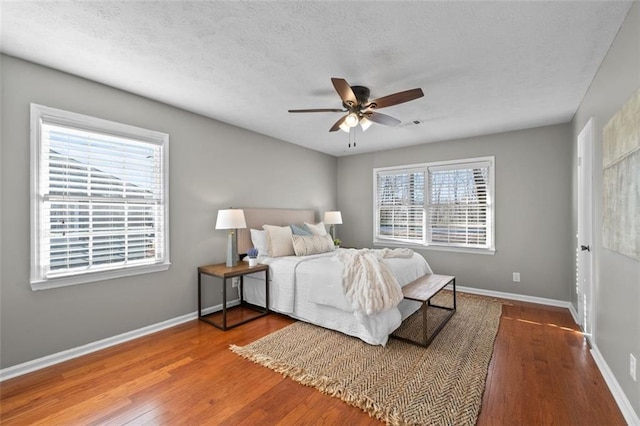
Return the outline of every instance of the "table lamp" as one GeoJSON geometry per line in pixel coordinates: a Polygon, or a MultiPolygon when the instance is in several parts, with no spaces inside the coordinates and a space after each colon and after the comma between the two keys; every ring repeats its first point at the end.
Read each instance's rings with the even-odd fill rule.
{"type": "Polygon", "coordinates": [[[335,239],[335,225],[338,224],[343,224],[342,220],[341,213],[340,211],[328,211],[324,213],[324,218],[323,222],[330,225],[330,232],[332,236],[333,239],[335,239]]]}
{"type": "Polygon", "coordinates": [[[236,230],[239,229],[246,228],[246,223],[243,209],[223,209],[218,211],[216,225],[216,229],[229,229],[227,247],[226,266],[229,267],[236,266],[238,261],[237,244],[237,234],[236,230]]]}

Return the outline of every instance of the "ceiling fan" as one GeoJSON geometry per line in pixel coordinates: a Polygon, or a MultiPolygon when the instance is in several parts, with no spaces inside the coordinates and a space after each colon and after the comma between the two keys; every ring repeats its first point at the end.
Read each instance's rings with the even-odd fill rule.
{"type": "Polygon", "coordinates": [[[330,133],[339,129],[348,132],[359,124],[365,132],[373,122],[389,126],[394,126],[402,122],[388,115],[382,114],[374,110],[399,104],[413,100],[424,96],[422,89],[418,88],[396,93],[369,101],[370,90],[366,87],[362,86],[350,86],[346,80],[341,78],[330,78],[333,84],[342,101],[344,109],[307,109],[289,110],[290,113],[336,112],[348,112],[342,117],[329,129],[330,133]]]}

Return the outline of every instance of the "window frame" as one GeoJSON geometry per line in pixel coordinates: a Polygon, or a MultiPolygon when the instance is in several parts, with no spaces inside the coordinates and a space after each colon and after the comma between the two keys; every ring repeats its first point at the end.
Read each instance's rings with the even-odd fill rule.
{"type": "Polygon", "coordinates": [[[451,160],[377,168],[373,168],[373,246],[385,246],[408,247],[423,249],[491,255],[495,254],[495,218],[496,214],[495,207],[495,156],[490,156],[451,160]],[[429,218],[428,213],[430,190],[430,183],[429,168],[460,169],[479,163],[488,163],[487,202],[488,218],[486,223],[487,229],[487,247],[473,247],[444,243],[435,243],[429,242],[429,218]],[[423,228],[422,240],[418,242],[413,242],[396,238],[381,236],[379,230],[378,179],[379,174],[388,174],[417,171],[424,173],[423,228]]]}
{"type": "Polygon", "coordinates": [[[32,290],[41,290],[106,280],[167,270],[170,266],[169,215],[169,134],[142,128],[32,103],[30,107],[30,148],[31,152],[30,165],[31,191],[30,204],[31,228],[30,243],[31,247],[30,270],[30,284],[32,290]],[[159,146],[162,153],[161,171],[162,185],[162,206],[163,222],[162,226],[163,238],[163,255],[159,260],[142,264],[126,265],[96,270],[75,271],[48,277],[42,261],[44,234],[44,228],[41,224],[45,202],[45,188],[41,188],[43,154],[42,123],[64,126],[133,140],[159,146]]]}

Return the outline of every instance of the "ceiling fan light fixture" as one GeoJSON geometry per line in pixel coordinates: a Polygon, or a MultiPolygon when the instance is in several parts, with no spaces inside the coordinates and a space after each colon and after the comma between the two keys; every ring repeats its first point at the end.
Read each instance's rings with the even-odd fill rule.
{"type": "Polygon", "coordinates": [[[352,128],[357,126],[359,122],[359,118],[357,114],[354,112],[350,112],[352,113],[348,114],[344,122],[348,127],[352,128]]]}
{"type": "Polygon", "coordinates": [[[370,89],[363,86],[350,86],[346,80],[341,78],[331,78],[332,83],[342,102],[342,109],[332,108],[298,109],[289,110],[290,113],[348,112],[348,115],[343,116],[330,127],[329,132],[333,132],[340,130],[349,133],[351,128],[355,128],[359,124],[364,132],[374,123],[390,126],[396,126],[402,122],[390,116],[373,111],[373,109],[380,109],[411,101],[424,96],[422,89],[418,88],[395,93],[369,101],[370,89]]]}
{"type": "Polygon", "coordinates": [[[363,131],[365,131],[374,123],[365,117],[362,117],[360,120],[360,125],[363,131]]]}

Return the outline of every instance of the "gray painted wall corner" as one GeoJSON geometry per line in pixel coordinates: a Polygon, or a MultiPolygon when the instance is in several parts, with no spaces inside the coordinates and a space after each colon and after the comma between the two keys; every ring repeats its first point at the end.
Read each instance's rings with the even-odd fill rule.
{"type": "MultiPolygon", "coordinates": [[[[318,216],[336,205],[337,162],[334,157],[274,139],[119,90],[28,62],[2,55],[0,59],[2,123],[0,201],[2,207],[0,253],[4,264],[0,272],[0,351],[1,369],[194,312],[197,304],[196,269],[199,265],[225,261],[226,232],[214,230],[217,209],[233,207],[313,208],[318,216]],[[170,137],[170,215],[171,267],[168,271],[43,291],[31,291],[29,285],[29,106],[31,102],[168,133],[170,137]]],[[[210,285],[205,292],[206,306],[213,306],[222,302],[218,293],[210,285]]]]}

